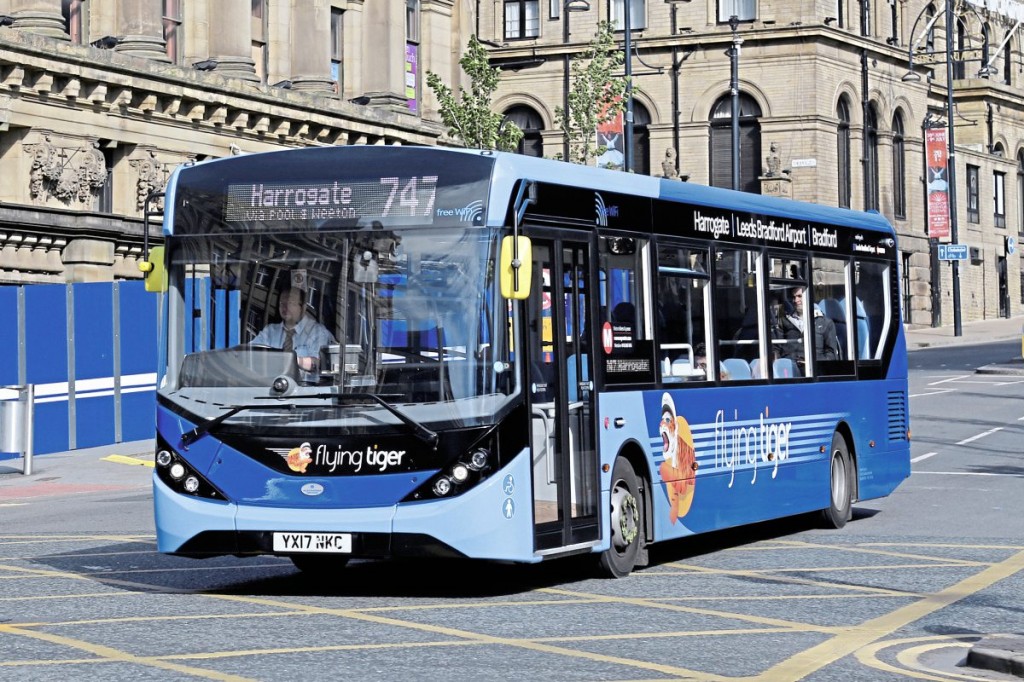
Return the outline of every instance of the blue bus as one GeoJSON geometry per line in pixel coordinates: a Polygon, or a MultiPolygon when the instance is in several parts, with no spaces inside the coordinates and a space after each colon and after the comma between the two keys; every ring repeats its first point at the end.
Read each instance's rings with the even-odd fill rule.
{"type": "Polygon", "coordinates": [[[164,201],[164,245],[152,250],[147,287],[161,294],[162,323],[154,489],[158,550],[187,557],[273,555],[288,557],[304,572],[334,571],[353,558],[452,557],[531,563],[589,553],[605,575],[620,577],[645,564],[651,543],[813,511],[831,528],[846,524],[854,502],[888,495],[910,474],[906,347],[900,321],[896,234],[882,216],[492,151],[352,145],[251,154],[179,167],[169,180],[164,201]],[[273,332],[318,329],[315,348],[273,342],[273,332]]]}

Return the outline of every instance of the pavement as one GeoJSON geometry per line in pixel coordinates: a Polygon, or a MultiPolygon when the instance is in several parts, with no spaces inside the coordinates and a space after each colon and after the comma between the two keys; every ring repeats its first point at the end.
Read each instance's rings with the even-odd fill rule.
{"type": "MultiPolygon", "coordinates": [[[[0,460],[0,529],[3,529],[4,507],[22,504],[32,499],[144,490],[151,484],[155,440],[151,439],[34,456],[31,475],[23,475],[22,459],[0,460]]],[[[905,330],[908,352],[944,346],[981,344],[999,341],[1020,340],[1024,350],[1024,316],[961,323],[961,335],[956,335],[952,325],[937,328],[927,327],[910,327],[905,330]]],[[[1002,635],[982,638],[970,650],[966,663],[970,669],[989,671],[1000,677],[992,679],[1024,678],[1024,633],[1017,635],[1002,635]]],[[[1024,375],[1024,360],[1019,353],[1005,362],[976,368],[978,373],[1024,375]]]]}

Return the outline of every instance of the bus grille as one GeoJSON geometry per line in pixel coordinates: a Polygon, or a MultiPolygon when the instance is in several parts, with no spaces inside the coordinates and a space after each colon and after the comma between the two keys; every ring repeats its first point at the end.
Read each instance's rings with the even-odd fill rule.
{"type": "Polygon", "coordinates": [[[894,391],[887,394],[888,414],[888,438],[889,442],[907,441],[908,419],[906,395],[904,391],[894,391]]]}

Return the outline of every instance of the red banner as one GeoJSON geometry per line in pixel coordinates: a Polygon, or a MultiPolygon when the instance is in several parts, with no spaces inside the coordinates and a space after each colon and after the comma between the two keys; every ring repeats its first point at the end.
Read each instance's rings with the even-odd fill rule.
{"type": "Polygon", "coordinates": [[[946,133],[944,129],[925,129],[925,145],[927,176],[928,216],[928,237],[941,239],[950,237],[949,189],[947,180],[948,164],[946,133]]]}

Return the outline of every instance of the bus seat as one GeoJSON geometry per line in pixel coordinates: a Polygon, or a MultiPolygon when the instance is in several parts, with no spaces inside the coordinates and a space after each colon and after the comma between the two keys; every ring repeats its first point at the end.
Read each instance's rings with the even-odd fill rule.
{"type": "Polygon", "coordinates": [[[827,317],[833,321],[840,346],[841,355],[844,359],[849,357],[847,350],[847,323],[845,306],[835,299],[823,299],[817,304],[822,313],[827,317]]]}
{"type": "Polygon", "coordinates": [[[794,361],[790,358],[777,358],[773,364],[773,375],[777,378],[792,378],[798,376],[797,371],[797,367],[794,361]]]}
{"type": "Polygon", "coordinates": [[[749,364],[744,360],[740,358],[726,358],[721,361],[730,380],[743,380],[751,378],[751,369],[749,364]]]}

